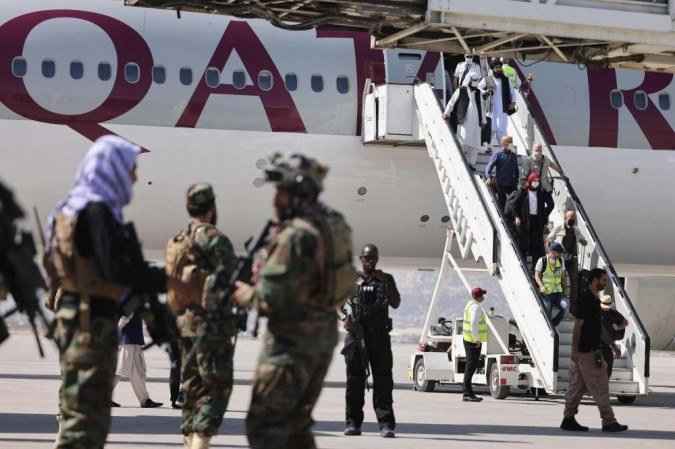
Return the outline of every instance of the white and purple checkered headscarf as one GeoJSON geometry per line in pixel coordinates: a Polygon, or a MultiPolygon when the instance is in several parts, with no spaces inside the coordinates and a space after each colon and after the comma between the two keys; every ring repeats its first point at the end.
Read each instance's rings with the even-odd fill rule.
{"type": "Polygon", "coordinates": [[[129,204],[132,198],[132,183],[131,172],[141,151],[139,147],[117,136],[109,135],[96,140],[78,166],[73,186],[65,199],[57,205],[48,221],[48,233],[50,238],[55,216],[61,213],[71,217],[76,215],[91,202],[101,202],[107,205],[118,222],[123,223],[122,208],[129,204]]]}

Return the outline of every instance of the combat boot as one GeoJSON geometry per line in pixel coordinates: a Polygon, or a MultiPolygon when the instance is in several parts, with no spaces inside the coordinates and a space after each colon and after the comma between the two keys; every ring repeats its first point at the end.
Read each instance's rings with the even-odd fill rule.
{"type": "Polygon", "coordinates": [[[202,434],[194,433],[192,440],[192,444],[190,449],[209,449],[211,437],[202,434]]]}
{"type": "Polygon", "coordinates": [[[192,434],[184,435],[183,437],[184,449],[191,449],[192,447],[192,443],[194,434],[190,433],[192,434]]]}

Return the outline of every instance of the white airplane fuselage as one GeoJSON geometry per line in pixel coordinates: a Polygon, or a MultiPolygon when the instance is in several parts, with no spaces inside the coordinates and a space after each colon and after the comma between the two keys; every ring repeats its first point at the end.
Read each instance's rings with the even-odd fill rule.
{"type": "MultiPolygon", "coordinates": [[[[445,236],[444,207],[436,173],[424,147],[363,146],[360,134],[361,98],[366,77],[384,83],[383,52],[372,50],[366,33],[327,29],[288,32],[262,21],[183,13],[122,7],[120,0],[9,2],[0,7],[0,135],[4,136],[0,159],[0,174],[17,192],[25,206],[35,205],[45,215],[68,191],[77,163],[94,139],[111,131],[149,149],[141,158],[134,201],[125,213],[136,222],[148,251],[160,253],[171,236],[188,220],[183,205],[188,184],[202,180],[215,185],[221,226],[239,249],[271,213],[271,189],[261,184],[261,170],[268,155],[274,151],[308,153],[331,166],[323,200],[346,214],[354,229],[356,246],[375,241],[387,262],[410,267],[437,266],[445,236]]],[[[550,139],[618,270],[632,275],[675,276],[675,210],[672,205],[675,134],[675,83],[670,74],[649,74],[625,70],[585,70],[575,66],[543,63],[520,70],[535,73],[534,93],[550,139]]],[[[413,78],[442,77],[443,67],[440,56],[430,53],[406,67],[413,78]]]]}

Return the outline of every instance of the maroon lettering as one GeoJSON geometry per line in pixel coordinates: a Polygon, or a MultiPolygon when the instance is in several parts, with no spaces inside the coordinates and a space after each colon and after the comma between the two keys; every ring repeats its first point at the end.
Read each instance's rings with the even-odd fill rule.
{"type": "Polygon", "coordinates": [[[637,108],[634,101],[634,96],[637,91],[643,91],[648,95],[657,93],[668,87],[673,79],[673,74],[649,72],[645,73],[643,82],[637,87],[633,89],[618,89],[616,71],[612,69],[604,69],[600,70],[587,70],[588,78],[590,102],[590,121],[589,146],[618,147],[619,119],[619,110],[611,106],[611,91],[618,90],[623,94],[624,104],[629,111],[644,134],[651,147],[655,149],[674,149],[675,141],[675,132],[666,119],[657,108],[648,96],[647,99],[647,108],[643,110],[637,108]]]}
{"type": "Polygon", "coordinates": [[[355,59],[357,82],[357,110],[356,135],[361,135],[362,117],[362,94],[366,79],[370,78],[373,83],[382,85],[385,81],[384,62],[384,56],[382,51],[371,49],[370,42],[370,37],[368,33],[327,27],[322,27],[317,29],[317,38],[343,38],[352,39],[354,43],[355,59]]]}
{"type": "Polygon", "coordinates": [[[71,10],[48,10],[28,14],[14,18],[0,27],[0,101],[12,111],[28,119],[50,123],[66,125],[88,138],[93,140],[101,135],[111,133],[98,123],[111,120],[128,112],[140,103],[151,86],[151,69],[153,65],[153,59],[150,49],[140,34],[124,23],[111,17],[91,12],[71,10]],[[110,94],[103,103],[93,110],[81,114],[71,115],[61,114],[47,110],[35,102],[29,94],[23,80],[12,75],[11,70],[11,62],[14,57],[22,55],[26,39],[31,30],[46,21],[59,18],[72,18],[84,20],[96,25],[106,32],[114,45],[117,57],[117,68],[115,81],[110,94]],[[132,61],[140,66],[141,74],[139,82],[131,85],[124,80],[124,66],[132,61]]]}
{"type": "Polygon", "coordinates": [[[223,70],[233,50],[238,53],[247,71],[254,80],[254,85],[238,89],[230,84],[223,84],[213,89],[206,84],[204,73],[200,78],[196,89],[186,108],[176,124],[177,127],[195,127],[202,113],[208,99],[212,95],[237,95],[256,96],[260,98],[273,132],[306,132],[303,121],[291,96],[286,89],[282,77],[267,51],[248,23],[241,21],[230,21],[207,66],[223,70]],[[268,91],[264,91],[255,84],[256,76],[263,70],[267,70],[272,73],[274,81],[272,88],[268,91]]]}

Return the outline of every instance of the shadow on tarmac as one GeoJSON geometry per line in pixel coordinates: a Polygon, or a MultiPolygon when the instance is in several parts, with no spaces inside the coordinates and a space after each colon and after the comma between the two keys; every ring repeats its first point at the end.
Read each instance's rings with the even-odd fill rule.
{"type": "MultiPolygon", "coordinates": [[[[554,426],[546,427],[488,424],[461,424],[401,423],[397,424],[397,432],[401,438],[438,440],[453,439],[453,437],[477,437],[481,435],[542,436],[561,436],[570,434],[559,429],[556,422],[554,426]]],[[[164,416],[138,415],[136,416],[114,416],[112,421],[111,436],[113,441],[116,433],[154,435],[178,435],[181,421],[181,416],[164,416]]],[[[0,413],[0,434],[6,433],[17,434],[56,434],[57,427],[54,415],[22,413],[0,413]]],[[[627,433],[614,435],[618,438],[671,441],[675,440],[675,431],[653,431],[630,429],[627,433]]],[[[219,435],[242,435],[244,431],[244,420],[240,418],[226,418],[219,431],[219,435]]],[[[344,421],[320,421],[315,424],[314,432],[321,433],[341,434],[344,429],[344,421]]],[[[594,429],[590,432],[573,433],[575,437],[598,438],[607,438],[609,435],[594,429]]],[[[364,431],[378,431],[375,423],[365,423],[364,431]]],[[[16,440],[0,436],[0,443],[16,440]]],[[[517,443],[514,441],[493,441],[503,443],[517,443]]],[[[30,441],[21,439],[22,443],[30,441]]]]}

